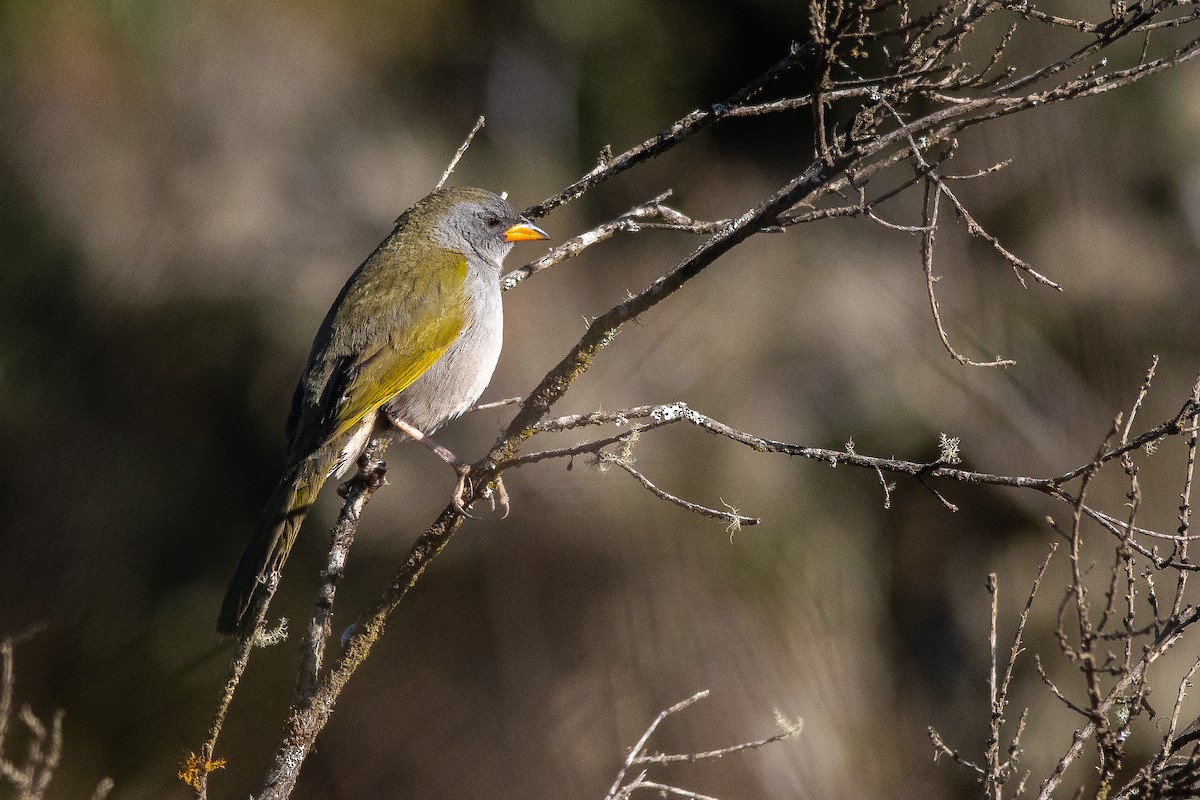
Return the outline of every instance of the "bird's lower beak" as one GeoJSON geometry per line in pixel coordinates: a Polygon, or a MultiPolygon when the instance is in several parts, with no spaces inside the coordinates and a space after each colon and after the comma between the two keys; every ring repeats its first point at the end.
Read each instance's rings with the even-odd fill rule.
{"type": "Polygon", "coordinates": [[[509,242],[527,241],[546,240],[550,238],[548,234],[540,228],[526,220],[511,227],[505,231],[504,239],[509,242]]]}

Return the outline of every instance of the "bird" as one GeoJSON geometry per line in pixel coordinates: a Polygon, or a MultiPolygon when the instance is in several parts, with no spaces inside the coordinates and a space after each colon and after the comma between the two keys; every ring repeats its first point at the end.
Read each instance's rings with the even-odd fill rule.
{"type": "Polygon", "coordinates": [[[307,514],[327,478],[344,474],[363,452],[372,437],[390,430],[425,443],[456,470],[458,478],[452,501],[459,511],[469,467],[428,437],[473,406],[490,381],[502,347],[503,327],[500,282],[501,263],[517,242],[549,239],[547,233],[514,210],[505,198],[483,189],[455,187],[437,190],[415,203],[396,220],[394,229],[348,279],[316,333],[308,360],[295,390],[288,419],[285,468],[244,551],[224,598],[216,627],[221,634],[235,634],[254,624],[269,599],[266,582],[281,570],[307,514]]]}

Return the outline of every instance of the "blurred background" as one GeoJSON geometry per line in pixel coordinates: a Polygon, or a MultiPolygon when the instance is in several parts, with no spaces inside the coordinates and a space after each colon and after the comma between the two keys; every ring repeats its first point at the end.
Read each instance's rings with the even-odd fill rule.
{"type": "MultiPolygon", "coordinates": [[[[288,401],[316,328],[339,287],[408,205],[429,191],[477,115],[488,121],[452,180],[508,193],[518,208],[545,198],[591,167],[601,147],[628,148],[699,105],[724,99],[807,35],[803,4],[778,0],[612,3],[379,0],[364,3],[4,0],[0,19],[0,632],[46,627],[17,653],[17,697],[45,716],[65,708],[64,756],[50,796],[85,798],[102,775],[115,778],[115,798],[188,797],[174,771],[203,738],[231,649],[212,630],[223,589],[280,467],[288,401]]],[[[680,427],[644,436],[637,465],[663,489],[712,506],[729,503],[765,522],[737,533],[656,500],[622,472],[549,462],[506,475],[513,513],[469,522],[395,615],[384,640],[350,686],[303,772],[296,797],[603,797],[626,751],[659,710],[706,687],[712,698],[665,725],[652,750],[705,750],[771,734],[775,710],[806,722],[799,740],[708,764],[664,769],[657,777],[720,798],[975,797],[972,775],[931,755],[927,725],[972,756],[987,734],[987,572],[1000,574],[1002,643],[1053,536],[1044,515],[1070,516],[1037,495],[957,485],[940,486],[957,514],[912,481],[899,480],[887,509],[875,474],[762,454],[680,427]]],[[[938,240],[941,312],[956,348],[973,358],[1014,357],[1007,370],[967,369],[948,358],[932,326],[916,238],[863,221],[826,222],[751,240],[618,337],[557,409],[562,413],[680,400],[733,426],[775,439],[915,460],[936,459],[939,432],[961,438],[966,467],[1048,477],[1089,461],[1118,411],[1129,408],[1154,353],[1163,359],[1138,427],[1148,428],[1179,410],[1197,370],[1200,281],[1200,73],[1195,63],[1118,92],[965,132],[954,172],[969,173],[1011,156],[1012,167],[959,189],[980,222],[1066,291],[1021,286],[988,246],[949,226],[938,240]]],[[[809,158],[808,114],[721,125],[541,221],[559,242],[671,187],[675,206],[701,219],[737,214],[801,170],[809,158]]],[[[658,276],[699,243],[688,235],[649,231],[608,242],[507,294],[506,348],[486,400],[527,393],[600,312],[658,276]]],[[[354,619],[450,495],[452,472],[418,446],[389,452],[389,485],[368,508],[339,597],[339,624],[354,619]]],[[[243,797],[255,790],[278,738],[297,663],[296,638],[254,658],[223,735],[213,797],[243,797]]],[[[1036,779],[1049,771],[1076,726],[1025,663],[1014,702],[1031,707],[1024,756],[1036,779]]],[[[273,612],[300,621],[307,610],[338,499],[329,491],[292,555],[273,612]]],[[[1174,530],[1184,446],[1173,439],[1144,463],[1142,524],[1174,530]]],[[[1052,567],[1032,624],[1030,647],[1067,686],[1071,679],[1051,635],[1066,576],[1063,559],[1052,567]]],[[[478,412],[442,431],[441,441],[471,461],[487,449],[511,412],[478,412]]],[[[1123,486],[1114,467],[1091,496],[1120,516],[1123,486]]],[[[919,195],[883,209],[892,222],[919,223],[919,195]]],[[[1037,58],[1051,46],[1037,38],[1015,43],[1037,58]]],[[[1101,18],[1107,2],[1061,9],[1101,18]]],[[[513,268],[541,252],[524,245],[508,261],[513,268]]],[[[1092,533],[1102,567],[1112,545],[1092,533]]]]}

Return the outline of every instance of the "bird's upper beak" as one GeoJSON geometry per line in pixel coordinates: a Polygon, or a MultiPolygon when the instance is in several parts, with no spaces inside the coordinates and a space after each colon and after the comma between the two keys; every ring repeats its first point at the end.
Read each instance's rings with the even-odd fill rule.
{"type": "Polygon", "coordinates": [[[505,241],[511,242],[545,240],[550,238],[548,234],[542,229],[526,220],[520,222],[512,226],[505,231],[504,236],[505,241]]]}

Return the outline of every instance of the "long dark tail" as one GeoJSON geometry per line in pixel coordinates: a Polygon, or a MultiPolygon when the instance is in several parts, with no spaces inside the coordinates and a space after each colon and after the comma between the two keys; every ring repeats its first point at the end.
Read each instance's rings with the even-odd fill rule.
{"type": "Polygon", "coordinates": [[[243,554],[227,590],[218,619],[217,630],[223,634],[233,634],[256,618],[267,600],[266,581],[282,568],[304,520],[335,461],[336,450],[327,445],[287,471],[272,494],[255,531],[243,554]]]}

